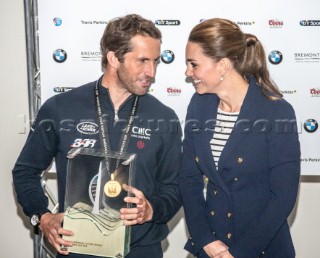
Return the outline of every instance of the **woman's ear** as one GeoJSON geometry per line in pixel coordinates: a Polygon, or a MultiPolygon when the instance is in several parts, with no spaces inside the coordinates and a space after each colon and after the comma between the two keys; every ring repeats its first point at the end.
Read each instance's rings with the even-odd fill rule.
{"type": "Polygon", "coordinates": [[[222,74],[220,75],[224,75],[229,69],[231,64],[229,59],[227,58],[223,58],[218,62],[219,68],[218,66],[219,72],[222,74]]]}
{"type": "Polygon", "coordinates": [[[119,61],[117,57],[116,56],[114,51],[108,51],[107,55],[108,65],[110,65],[112,67],[117,69],[119,65],[120,62],[119,61]]]}

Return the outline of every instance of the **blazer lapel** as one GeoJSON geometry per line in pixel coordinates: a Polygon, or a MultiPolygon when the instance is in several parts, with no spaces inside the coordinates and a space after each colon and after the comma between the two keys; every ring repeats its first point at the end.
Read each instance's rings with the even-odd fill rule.
{"type": "MultiPolygon", "coordinates": [[[[252,133],[253,125],[257,117],[261,110],[261,103],[263,102],[258,100],[262,97],[260,87],[256,83],[255,79],[251,79],[248,90],[246,95],[242,106],[235,126],[232,133],[229,138],[222,152],[220,157],[219,164],[221,170],[226,164],[227,160],[241,141],[247,134],[252,133]],[[249,125],[250,131],[245,131],[243,126],[244,124],[249,125]]],[[[248,126],[244,127],[247,128],[248,126]]]]}
{"type": "Polygon", "coordinates": [[[230,192],[224,183],[218,172],[218,169],[215,164],[212,153],[211,148],[210,142],[213,136],[214,125],[217,115],[217,109],[219,102],[219,98],[215,95],[210,95],[205,102],[202,104],[203,110],[199,110],[199,115],[200,113],[202,118],[201,122],[203,127],[200,136],[199,134],[200,139],[199,146],[201,152],[201,156],[204,160],[207,169],[205,175],[218,185],[230,196],[230,192]]]}

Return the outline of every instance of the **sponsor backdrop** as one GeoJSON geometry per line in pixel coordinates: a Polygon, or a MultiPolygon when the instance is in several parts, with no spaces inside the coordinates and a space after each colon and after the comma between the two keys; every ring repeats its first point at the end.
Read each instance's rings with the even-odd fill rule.
{"type": "Polygon", "coordinates": [[[189,32],[193,26],[205,19],[216,17],[228,18],[239,24],[243,31],[255,34],[264,44],[271,74],[284,96],[295,108],[298,121],[302,151],[302,174],[307,175],[318,175],[320,171],[320,131],[317,126],[320,119],[320,50],[319,46],[320,36],[320,19],[318,11],[320,7],[320,3],[315,0],[299,1],[285,1],[265,0],[261,1],[245,0],[241,1],[233,0],[222,1],[202,0],[197,2],[178,0],[174,1],[120,0],[116,1],[100,0],[70,0],[66,1],[60,0],[52,1],[44,0],[38,2],[39,12],[39,28],[41,79],[41,91],[42,103],[50,97],[96,79],[101,75],[100,62],[101,57],[99,44],[104,28],[110,19],[130,13],[137,13],[152,20],[163,33],[162,56],[155,83],[149,92],[154,95],[177,112],[183,127],[187,105],[194,91],[192,84],[185,79],[185,46],[189,32]]]}
{"type": "Polygon", "coordinates": [[[320,131],[317,126],[320,119],[320,49],[319,45],[320,37],[320,19],[318,11],[320,7],[320,3],[315,0],[299,1],[285,1],[265,0],[261,1],[245,0],[241,1],[233,0],[222,1],[202,0],[197,2],[178,0],[174,1],[120,0],[116,1],[100,0],[70,0],[66,1],[60,0],[52,1],[38,1],[41,79],[41,91],[42,103],[51,96],[62,93],[87,82],[95,80],[101,75],[99,42],[105,27],[110,19],[130,13],[138,13],[153,21],[163,34],[161,62],[158,68],[156,81],[150,89],[150,93],[175,110],[181,120],[183,127],[188,103],[194,91],[192,83],[187,81],[185,75],[185,46],[189,32],[193,26],[205,19],[216,17],[228,18],[236,22],[244,31],[257,35],[264,45],[271,75],[281,90],[285,98],[294,106],[297,117],[302,149],[302,174],[307,175],[318,175],[320,171],[320,131]]]}
{"type": "MultiPolygon", "coordinates": [[[[265,48],[270,72],[272,77],[278,85],[284,96],[295,108],[298,122],[302,152],[302,175],[320,175],[320,131],[317,126],[320,119],[320,46],[320,20],[319,13],[320,3],[316,0],[299,1],[251,0],[228,0],[224,1],[204,0],[199,1],[183,0],[170,1],[124,0],[113,1],[105,0],[60,0],[52,1],[44,0],[38,1],[41,79],[41,98],[42,103],[50,97],[72,89],[87,82],[95,80],[102,74],[100,66],[101,56],[99,46],[100,39],[108,21],[115,17],[131,13],[137,13],[153,21],[163,34],[161,61],[158,67],[156,81],[150,89],[150,93],[175,110],[184,126],[187,106],[194,90],[192,83],[187,81],[185,75],[185,47],[188,35],[192,27],[205,19],[216,17],[221,17],[231,19],[239,25],[244,32],[253,33],[261,40],[265,48]]],[[[184,228],[179,230],[182,235],[186,235],[184,228]]],[[[88,148],[93,145],[88,142],[88,148]]]]}

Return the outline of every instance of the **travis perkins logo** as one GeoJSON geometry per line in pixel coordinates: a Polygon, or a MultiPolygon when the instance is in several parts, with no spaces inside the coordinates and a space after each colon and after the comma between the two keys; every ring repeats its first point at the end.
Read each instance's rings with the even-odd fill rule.
{"type": "Polygon", "coordinates": [[[81,24],[84,25],[107,25],[108,23],[108,21],[98,20],[88,20],[90,21],[81,20],[81,24]]]}
{"type": "Polygon", "coordinates": [[[284,94],[294,94],[298,92],[295,90],[281,90],[281,93],[284,94]]]}
{"type": "Polygon", "coordinates": [[[255,21],[237,21],[237,25],[242,26],[250,26],[255,25],[255,21]]]}
{"type": "Polygon", "coordinates": [[[182,23],[178,20],[156,20],[155,23],[156,25],[167,26],[177,26],[181,24],[182,23]]]}

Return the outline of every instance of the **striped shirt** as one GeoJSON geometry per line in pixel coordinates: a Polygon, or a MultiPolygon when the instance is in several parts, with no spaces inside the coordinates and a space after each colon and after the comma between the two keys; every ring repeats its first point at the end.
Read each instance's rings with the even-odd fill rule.
{"type": "Polygon", "coordinates": [[[234,127],[234,126],[239,114],[239,112],[235,112],[233,113],[229,112],[225,112],[218,108],[217,115],[216,124],[214,132],[213,137],[210,142],[212,154],[216,165],[218,167],[220,157],[224,147],[234,127]]]}

